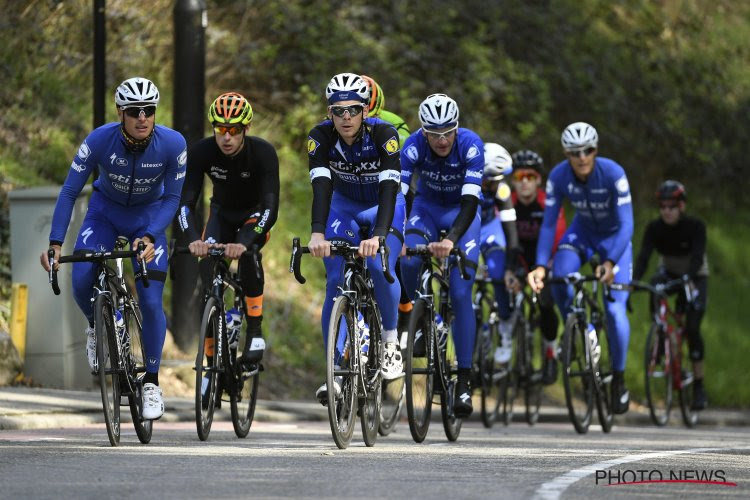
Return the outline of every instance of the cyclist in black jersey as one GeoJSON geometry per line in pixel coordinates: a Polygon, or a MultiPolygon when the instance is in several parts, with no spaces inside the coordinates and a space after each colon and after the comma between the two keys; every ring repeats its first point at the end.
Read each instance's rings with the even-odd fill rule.
{"type": "MultiPolygon", "coordinates": [[[[659,205],[660,217],[651,221],[648,225],[644,234],[641,249],[635,261],[634,279],[639,280],[645,273],[651,253],[655,249],[660,255],[660,263],[656,274],[652,279],[653,283],[664,282],[688,274],[693,284],[693,303],[686,311],[685,329],[695,376],[693,406],[692,410],[701,410],[707,407],[707,399],[704,386],[704,344],[700,331],[700,324],[706,308],[708,283],[708,267],[706,255],[706,226],[700,219],[685,214],[686,191],[682,184],[673,180],[667,180],[661,185],[656,194],[659,205]]],[[[677,307],[685,307],[680,300],[677,307]]]]}
{"type": "MultiPolygon", "coordinates": [[[[255,245],[260,249],[270,237],[269,233],[277,218],[279,199],[278,157],[273,145],[258,137],[245,135],[253,117],[252,107],[245,97],[234,91],[219,96],[210,106],[208,116],[214,131],[213,137],[204,138],[189,149],[187,174],[183,189],[178,218],[181,229],[188,235],[190,252],[197,257],[205,257],[210,246],[224,247],[226,258],[239,258],[239,271],[245,293],[247,334],[242,359],[247,364],[257,363],[262,359],[265,346],[261,329],[263,306],[264,275],[259,255],[257,261],[259,267],[256,271],[254,260],[244,252],[255,245]],[[201,235],[194,215],[196,203],[201,192],[205,173],[214,183],[208,220],[201,235]]],[[[207,261],[201,261],[201,274],[206,287],[210,269],[202,263],[207,261]]]]}

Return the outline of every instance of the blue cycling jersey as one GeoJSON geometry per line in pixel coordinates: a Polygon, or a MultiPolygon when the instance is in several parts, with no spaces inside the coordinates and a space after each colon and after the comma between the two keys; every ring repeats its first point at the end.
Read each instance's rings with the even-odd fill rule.
{"type": "Polygon", "coordinates": [[[403,193],[407,194],[413,173],[417,170],[419,177],[416,194],[443,207],[448,207],[460,204],[462,195],[470,195],[480,197],[482,174],[484,166],[484,144],[478,135],[469,129],[459,128],[454,145],[447,157],[438,157],[432,151],[421,129],[417,130],[405,141],[401,158],[401,184],[403,193]]]}
{"type": "Polygon", "coordinates": [[[613,160],[597,156],[592,172],[584,183],[575,176],[573,169],[567,159],[553,168],[549,176],[546,187],[545,211],[537,247],[536,264],[542,266],[546,265],[552,252],[558,215],[564,198],[568,198],[576,213],[573,223],[586,235],[596,236],[601,258],[617,263],[630,244],[633,232],[633,218],[631,198],[628,181],[623,168],[613,160]]]}
{"type": "Polygon", "coordinates": [[[156,125],[148,147],[143,152],[131,152],[126,147],[120,130],[121,124],[114,122],[93,130],[80,146],[71,164],[68,175],[60,192],[52,220],[50,242],[63,242],[75,201],[95,167],[99,169],[99,176],[93,183],[94,189],[102,193],[106,199],[122,206],[142,206],[161,200],[161,207],[153,211],[145,234],[153,236],[164,232],[177,210],[186,170],[186,142],[180,133],[164,126],[156,125]]]}

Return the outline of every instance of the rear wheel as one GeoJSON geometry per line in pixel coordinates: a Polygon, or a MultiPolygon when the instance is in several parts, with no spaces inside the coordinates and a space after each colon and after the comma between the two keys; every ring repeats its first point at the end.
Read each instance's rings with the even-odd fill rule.
{"type": "Polygon", "coordinates": [[[588,350],[586,344],[586,335],[574,315],[570,315],[566,323],[563,338],[562,354],[563,362],[563,381],[569,417],[577,432],[582,434],[587,432],[590,425],[594,402],[594,390],[590,367],[588,350]]]}
{"type": "Polygon", "coordinates": [[[146,357],[142,337],[142,319],[139,311],[135,310],[125,309],[125,322],[128,330],[130,343],[129,349],[130,359],[128,365],[131,372],[130,378],[133,382],[133,386],[134,392],[128,396],[131,415],[136,433],[141,443],[146,444],[150,442],[152,436],[153,420],[143,420],[142,415],[143,398],[142,391],[142,383],[138,375],[141,370],[145,371],[144,365],[146,357]]]}
{"type": "Polygon", "coordinates": [[[120,412],[119,353],[113,318],[114,311],[112,303],[107,295],[101,294],[96,297],[95,304],[95,321],[96,345],[98,364],[98,375],[106,428],[111,446],[119,445],[121,427],[120,412]]]}
{"type": "Polygon", "coordinates": [[[338,448],[343,449],[347,447],[353,434],[357,402],[358,398],[359,342],[355,334],[355,310],[351,305],[349,298],[342,295],[335,299],[329,323],[327,350],[326,377],[329,421],[333,438],[338,448]],[[339,386],[339,392],[334,388],[339,386]]]}
{"type": "Polygon", "coordinates": [[[434,345],[432,329],[434,328],[434,321],[430,317],[431,309],[423,299],[418,299],[415,303],[410,317],[407,340],[407,351],[405,373],[407,410],[410,432],[415,442],[422,442],[425,438],[429,427],[432,406],[433,390],[433,375],[435,371],[434,345]]]}
{"type": "Polygon", "coordinates": [[[670,341],[656,324],[652,324],[646,340],[645,353],[645,392],[651,418],[656,426],[664,426],[669,420],[673,394],[673,378],[670,341]]]}
{"type": "MultiPolygon", "coordinates": [[[[259,362],[246,371],[240,362],[236,349],[229,349],[228,355],[230,360],[232,382],[230,385],[230,404],[233,427],[236,435],[240,438],[245,438],[248,434],[253,421],[257,399],[257,395],[259,380],[260,366],[259,362]]],[[[251,342],[250,338],[246,337],[245,342],[251,342]]]]}
{"type": "Polygon", "coordinates": [[[221,396],[218,388],[220,360],[217,338],[220,331],[220,322],[223,322],[221,306],[215,297],[209,297],[204,308],[201,325],[201,330],[195,366],[196,373],[195,396],[195,410],[197,431],[200,440],[205,441],[210,433],[216,402],[221,396]]]}

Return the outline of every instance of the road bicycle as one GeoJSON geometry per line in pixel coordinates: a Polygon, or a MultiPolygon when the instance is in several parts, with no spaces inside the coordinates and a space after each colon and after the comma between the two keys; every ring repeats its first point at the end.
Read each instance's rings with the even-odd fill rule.
{"type": "MultiPolygon", "coordinates": [[[[215,408],[220,407],[223,393],[228,393],[233,427],[237,437],[245,438],[248,434],[254,418],[260,373],[263,369],[262,363],[256,363],[246,366],[240,359],[242,351],[239,347],[239,326],[235,332],[230,332],[226,319],[226,303],[231,303],[243,321],[247,312],[241,280],[237,273],[231,271],[222,247],[209,247],[207,258],[210,262],[210,288],[206,293],[201,320],[200,334],[195,364],[195,417],[198,436],[201,441],[207,440],[211,429],[215,408]]],[[[256,272],[260,272],[260,253],[256,244],[246,252],[253,258],[256,272]]],[[[188,247],[175,248],[174,253],[191,253],[188,247]]],[[[246,335],[245,342],[252,342],[246,335]]]]}
{"type": "MultiPolygon", "coordinates": [[[[410,315],[407,339],[406,372],[406,400],[410,432],[415,442],[421,442],[425,439],[429,426],[434,395],[439,395],[443,428],[449,441],[458,440],[463,420],[455,416],[453,405],[457,380],[457,362],[451,332],[453,313],[449,293],[449,275],[451,264],[449,258],[435,259],[426,244],[406,249],[406,257],[422,257],[419,283],[413,309],[410,315]]],[[[460,248],[454,248],[450,253],[456,260],[462,279],[471,279],[465,268],[466,256],[460,248]]]]}
{"type": "MultiPolygon", "coordinates": [[[[393,415],[384,415],[382,400],[384,382],[381,369],[384,359],[383,327],[379,308],[374,295],[374,285],[366,259],[358,256],[358,247],[347,242],[335,240],[331,242],[331,255],[343,257],[343,281],[339,286],[339,293],[332,308],[327,335],[326,354],[326,385],[328,389],[328,400],[324,402],[328,409],[329,421],[334,441],[338,448],[345,449],[349,444],[353,435],[355,415],[359,414],[364,442],[369,447],[374,446],[379,431],[381,418],[396,420],[393,415]]],[[[300,245],[300,238],[293,238],[290,269],[299,283],[304,284],[306,280],[301,273],[301,256],[309,253],[309,248],[300,245]]],[[[378,253],[386,280],[390,283],[395,282],[388,266],[388,250],[384,237],[380,237],[378,253]]],[[[395,385],[403,382],[403,376],[388,382],[395,385]]]]}
{"type": "Polygon", "coordinates": [[[683,422],[688,427],[694,427],[697,422],[698,412],[692,409],[693,399],[692,385],[694,381],[694,374],[686,369],[684,361],[689,358],[687,342],[684,342],[685,330],[685,311],[694,304],[690,278],[686,275],[663,283],[652,284],[636,281],[631,283],[632,290],[647,290],[651,293],[652,320],[644,349],[645,379],[645,390],[651,419],[658,426],[665,426],[669,421],[674,391],[678,392],[683,422]],[[676,292],[680,294],[677,308],[671,308],[668,295],[676,292]]]}
{"type": "MultiPolygon", "coordinates": [[[[149,284],[145,261],[139,258],[146,245],[140,242],[136,250],[124,250],[128,243],[127,238],[119,237],[112,251],[80,250],[71,255],[59,257],[58,263],[84,262],[95,262],[97,280],[93,288],[92,296],[98,368],[93,374],[98,377],[108,438],[112,447],[119,444],[121,433],[120,407],[122,403],[121,397],[127,397],[134,428],[141,443],[147,444],[151,441],[153,420],[143,420],[143,386],[141,374],[145,373],[145,353],[142,335],[142,317],[139,306],[124,277],[123,258],[135,258],[139,271],[136,276],[146,288],[149,284]],[[116,261],[113,267],[108,264],[112,260],[116,261]]],[[[60,295],[53,249],[48,250],[49,281],[55,294],[60,295]]]]}
{"type": "MultiPolygon", "coordinates": [[[[562,363],[563,381],[569,417],[577,432],[582,434],[587,432],[592,419],[593,408],[595,403],[603,432],[611,432],[614,416],[611,405],[611,386],[613,375],[611,367],[609,345],[605,329],[604,314],[598,301],[599,277],[592,275],[584,275],[576,271],[565,276],[548,279],[548,283],[572,285],[574,289],[572,309],[566,320],[562,343],[562,363]]],[[[628,285],[615,283],[604,288],[605,300],[612,300],[609,290],[626,290],[628,285]]],[[[592,268],[596,268],[596,264],[592,263],[592,268]]]]}

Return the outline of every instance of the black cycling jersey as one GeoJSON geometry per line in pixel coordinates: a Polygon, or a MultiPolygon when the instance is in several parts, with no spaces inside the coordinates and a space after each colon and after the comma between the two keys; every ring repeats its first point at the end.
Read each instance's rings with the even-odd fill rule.
{"type": "Polygon", "coordinates": [[[533,265],[536,257],[536,248],[544,213],[543,200],[540,204],[539,198],[535,198],[533,202],[527,205],[516,200],[515,204],[516,218],[516,225],[518,232],[518,237],[524,260],[527,265],[533,265]]]}
{"type": "Polygon", "coordinates": [[[700,219],[682,214],[676,225],[668,225],[660,218],[654,220],[649,223],[644,234],[640,252],[635,260],[634,273],[634,279],[641,279],[646,270],[651,253],[655,248],[661,256],[661,265],[667,273],[678,276],[686,273],[691,276],[708,276],[708,269],[705,252],[706,248],[706,229],[704,224],[700,219]]]}
{"type": "Polygon", "coordinates": [[[245,222],[253,224],[252,231],[245,231],[242,243],[248,246],[256,241],[265,242],[267,234],[277,219],[279,200],[279,174],[278,159],[274,146],[259,137],[246,136],[241,149],[235,156],[229,157],[220,150],[213,136],[204,138],[189,149],[186,179],[183,188],[178,219],[182,230],[188,234],[189,241],[194,241],[201,238],[194,214],[195,208],[204,180],[204,174],[209,176],[213,184],[211,205],[230,214],[246,211],[256,211],[260,214],[256,219],[245,222]]]}

